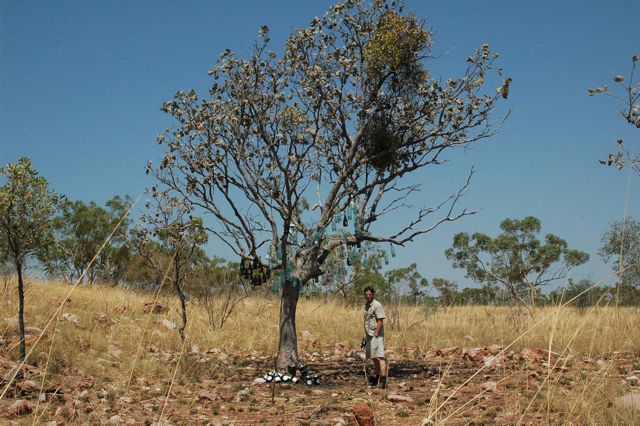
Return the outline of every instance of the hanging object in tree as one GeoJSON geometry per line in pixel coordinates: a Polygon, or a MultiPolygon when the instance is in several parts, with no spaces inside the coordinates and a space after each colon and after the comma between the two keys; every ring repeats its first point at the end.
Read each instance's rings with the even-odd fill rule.
{"type": "Polygon", "coordinates": [[[395,258],[396,256],[396,254],[395,249],[393,243],[390,243],[390,246],[391,256],[395,258]]]}
{"type": "Polygon", "coordinates": [[[266,265],[263,264],[256,255],[252,259],[243,256],[240,262],[240,275],[243,279],[248,280],[255,286],[259,286],[267,283],[271,275],[271,269],[266,265]]]}
{"type": "Polygon", "coordinates": [[[251,261],[250,259],[243,256],[240,262],[240,276],[245,279],[250,279],[251,275],[251,261]]]}

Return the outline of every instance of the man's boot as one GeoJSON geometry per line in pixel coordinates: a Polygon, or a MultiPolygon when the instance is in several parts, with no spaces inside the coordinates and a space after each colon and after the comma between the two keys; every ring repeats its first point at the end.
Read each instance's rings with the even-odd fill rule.
{"type": "Polygon", "coordinates": [[[387,385],[386,381],[387,379],[387,377],[385,376],[380,376],[378,383],[378,388],[382,389],[386,389],[387,385]]]}
{"type": "Polygon", "coordinates": [[[369,386],[374,387],[378,385],[379,380],[378,376],[369,376],[369,386]]]}

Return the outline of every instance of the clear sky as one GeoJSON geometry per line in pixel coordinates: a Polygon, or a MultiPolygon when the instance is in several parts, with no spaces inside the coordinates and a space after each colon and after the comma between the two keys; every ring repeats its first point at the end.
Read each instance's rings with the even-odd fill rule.
{"type": "MultiPolygon", "coordinates": [[[[443,254],[457,231],[481,231],[495,236],[500,220],[534,215],[541,219],[544,233],[553,232],[591,255],[591,261],[574,272],[574,278],[602,279],[611,270],[597,256],[601,236],[611,221],[623,218],[628,174],[597,165],[614,148],[615,138],[623,137],[627,145],[639,151],[640,135],[617,116],[618,104],[606,97],[588,98],[586,89],[608,83],[615,74],[629,74],[632,54],[640,54],[640,0],[509,1],[409,0],[406,8],[422,18],[435,33],[434,52],[443,56],[430,65],[433,77],[452,78],[464,70],[464,58],[486,42],[501,55],[500,64],[513,80],[508,106],[512,111],[500,134],[468,150],[451,155],[449,164],[420,176],[426,187],[414,205],[430,204],[435,195],[454,190],[472,165],[478,170],[463,206],[482,211],[474,216],[442,227],[407,248],[401,248],[391,267],[400,267],[417,261],[424,276],[454,278],[462,285],[470,284],[459,271],[453,271],[443,254]]],[[[270,27],[274,48],[279,47],[293,28],[305,27],[314,16],[321,15],[331,2],[288,0],[182,1],[0,0],[0,163],[14,162],[21,156],[28,156],[54,189],[70,198],[103,203],[115,194],[137,196],[152,182],[144,174],[145,163],[161,156],[154,136],[173,122],[159,110],[162,102],[170,99],[177,90],[195,89],[204,95],[211,81],[207,74],[220,52],[229,47],[241,56],[247,53],[262,24],[270,27]]],[[[628,209],[631,216],[640,218],[640,178],[636,175],[631,181],[628,209]]],[[[223,254],[213,242],[209,247],[210,254],[223,254]]]]}

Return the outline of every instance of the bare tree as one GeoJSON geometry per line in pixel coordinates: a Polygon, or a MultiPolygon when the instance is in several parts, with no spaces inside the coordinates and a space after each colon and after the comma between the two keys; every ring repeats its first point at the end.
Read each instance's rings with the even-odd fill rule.
{"type": "Polygon", "coordinates": [[[142,214],[142,222],[145,226],[134,230],[135,237],[130,243],[136,253],[144,259],[148,266],[161,276],[170,268],[171,273],[165,277],[171,282],[180,301],[182,321],[178,329],[181,339],[185,339],[185,330],[187,322],[187,312],[186,307],[187,295],[183,288],[185,280],[194,270],[194,263],[205,255],[199,247],[207,242],[207,235],[203,227],[201,218],[192,217],[190,205],[183,200],[172,197],[165,191],[160,191],[154,187],[151,192],[152,198],[146,206],[150,211],[142,214]]]}
{"type": "MultiPolygon", "coordinates": [[[[639,54],[632,57],[632,65],[630,73],[627,79],[622,75],[616,75],[612,79],[618,89],[611,89],[606,85],[600,87],[589,89],[588,93],[591,96],[604,94],[618,100],[623,107],[619,112],[620,116],[630,125],[640,129],[640,82],[635,81],[636,76],[635,73],[637,65],[640,60],[639,54]]],[[[621,138],[616,141],[617,147],[617,153],[609,153],[607,160],[600,160],[601,164],[622,169],[626,163],[630,167],[634,169],[637,173],[640,173],[640,153],[632,153],[624,148],[624,143],[621,138]]]]}
{"type": "Polygon", "coordinates": [[[470,174],[459,189],[435,205],[417,209],[415,217],[384,236],[373,232],[376,221],[403,208],[411,209],[410,199],[419,189],[419,185],[403,183],[403,178],[424,168],[446,163],[445,152],[467,147],[494,134],[497,128],[489,119],[497,100],[508,95],[510,78],[490,94],[480,93],[491,71],[501,73],[493,64],[496,57],[486,44],[469,57],[464,75],[444,81],[431,78],[426,66],[431,54],[432,35],[414,15],[404,13],[402,4],[395,1],[375,1],[369,7],[364,0],[350,0],[331,7],[321,18],[314,18],[307,28],[295,31],[288,40],[281,56],[269,49],[269,29],[264,26],[249,58],[240,59],[227,49],[210,72],[213,82],[208,99],[200,99],[195,91],[180,92],[162,108],[179,122],[178,128],[168,129],[157,138],[168,149],[159,165],[147,168],[167,187],[216,219],[207,224],[208,230],[242,258],[250,260],[258,269],[263,266],[260,255],[269,252],[278,262],[270,269],[282,278],[278,367],[292,367],[297,364],[296,309],[301,286],[323,273],[322,266],[330,253],[342,246],[354,246],[366,241],[405,245],[439,225],[475,213],[457,206],[469,183],[470,174]],[[347,236],[333,238],[327,234],[328,225],[352,208],[355,230],[347,236]],[[318,199],[309,209],[301,208],[303,202],[318,199]]]}

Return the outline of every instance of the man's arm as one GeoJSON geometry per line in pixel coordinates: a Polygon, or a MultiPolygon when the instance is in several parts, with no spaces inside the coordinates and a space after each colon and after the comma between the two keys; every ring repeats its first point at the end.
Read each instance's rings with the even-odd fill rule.
{"type": "Polygon", "coordinates": [[[378,337],[379,334],[382,328],[383,324],[383,319],[381,318],[379,319],[377,319],[376,329],[374,333],[374,337],[378,337]]]}

